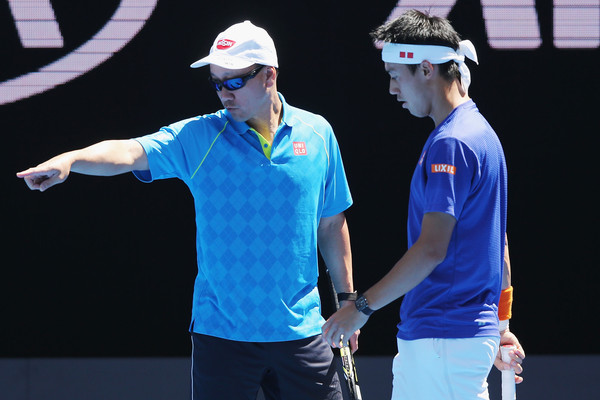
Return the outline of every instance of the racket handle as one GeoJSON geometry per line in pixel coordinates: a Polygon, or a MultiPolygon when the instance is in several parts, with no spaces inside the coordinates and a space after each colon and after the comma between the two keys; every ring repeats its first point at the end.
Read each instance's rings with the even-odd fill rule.
{"type": "MultiPolygon", "coordinates": [[[[515,373],[513,369],[508,370],[501,370],[502,380],[502,400],[516,400],[516,394],[515,373]]],[[[516,347],[512,345],[505,345],[501,347],[501,351],[502,361],[510,364],[511,358],[510,360],[509,352],[516,349],[516,347]]]]}

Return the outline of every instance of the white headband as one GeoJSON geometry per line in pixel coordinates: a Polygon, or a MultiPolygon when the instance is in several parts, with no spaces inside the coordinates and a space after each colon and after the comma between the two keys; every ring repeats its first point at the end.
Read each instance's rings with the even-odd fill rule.
{"type": "Polygon", "coordinates": [[[469,69],[464,61],[466,57],[478,63],[476,51],[471,41],[465,40],[459,43],[459,47],[456,51],[450,47],[431,45],[416,45],[392,43],[385,43],[382,50],[382,60],[387,63],[410,64],[419,64],[423,61],[426,60],[433,64],[441,64],[452,60],[457,62],[461,76],[461,83],[466,93],[471,81],[471,77],[469,69]]]}

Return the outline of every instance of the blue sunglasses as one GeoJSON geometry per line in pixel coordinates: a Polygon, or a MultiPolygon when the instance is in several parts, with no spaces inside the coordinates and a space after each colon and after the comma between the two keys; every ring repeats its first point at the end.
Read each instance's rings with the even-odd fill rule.
{"type": "Polygon", "coordinates": [[[222,82],[209,77],[209,82],[214,89],[219,92],[223,89],[223,87],[230,91],[238,90],[246,85],[247,81],[255,77],[258,73],[264,66],[263,64],[244,76],[228,79],[222,82]]]}

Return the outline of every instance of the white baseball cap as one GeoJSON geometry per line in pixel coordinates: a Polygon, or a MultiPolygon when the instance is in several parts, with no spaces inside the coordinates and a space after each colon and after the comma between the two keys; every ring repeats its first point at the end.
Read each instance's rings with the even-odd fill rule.
{"type": "Polygon", "coordinates": [[[265,30],[254,25],[249,20],[242,23],[235,24],[219,34],[211,47],[209,55],[189,65],[193,68],[201,67],[209,64],[213,64],[228,69],[242,69],[257,64],[269,66],[278,67],[277,56],[273,40],[265,30]]]}

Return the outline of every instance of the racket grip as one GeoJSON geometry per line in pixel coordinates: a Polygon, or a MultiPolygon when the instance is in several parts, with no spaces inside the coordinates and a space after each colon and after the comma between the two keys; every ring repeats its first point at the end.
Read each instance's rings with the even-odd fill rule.
{"type": "MultiPolygon", "coordinates": [[[[516,394],[515,373],[513,369],[508,370],[501,370],[502,380],[502,400],[516,400],[516,394]]],[[[502,361],[510,364],[511,358],[510,360],[509,352],[516,349],[516,347],[512,345],[505,345],[501,347],[501,351],[502,361]]]]}

